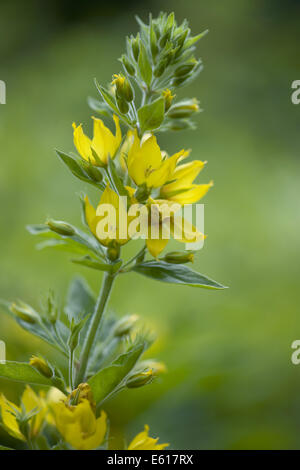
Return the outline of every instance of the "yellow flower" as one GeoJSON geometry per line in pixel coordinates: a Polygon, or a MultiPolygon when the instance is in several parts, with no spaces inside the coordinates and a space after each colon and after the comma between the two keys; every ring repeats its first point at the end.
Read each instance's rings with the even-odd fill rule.
{"type": "Polygon", "coordinates": [[[166,448],[166,447],[170,445],[168,443],[162,444],[157,444],[159,438],[153,438],[149,437],[148,432],[149,434],[149,426],[145,424],[144,430],[136,436],[128,446],[128,450],[162,450],[166,448]]]}
{"type": "Polygon", "coordinates": [[[144,184],[149,188],[158,188],[164,185],[170,178],[175,169],[177,161],[188,156],[188,152],[182,150],[179,152],[168,158],[163,158],[163,155],[158,144],[155,136],[147,134],[141,141],[135,131],[134,139],[128,154],[128,160],[127,162],[129,174],[138,187],[144,184]]]}
{"type": "Polygon", "coordinates": [[[205,166],[206,162],[196,160],[185,164],[182,164],[176,167],[170,176],[170,181],[172,182],[166,184],[161,188],[160,195],[163,199],[167,199],[178,203],[182,205],[187,204],[192,204],[200,200],[207,192],[213,184],[212,182],[198,185],[193,183],[200,172],[205,166]]]}
{"type": "MultiPolygon", "coordinates": [[[[27,385],[23,393],[21,400],[26,413],[37,412],[29,421],[30,435],[32,437],[36,436],[40,431],[44,421],[48,412],[47,405],[44,394],[40,391],[38,395],[27,385]]],[[[17,439],[24,441],[27,440],[20,430],[20,428],[15,414],[22,412],[21,407],[16,405],[11,402],[2,394],[0,396],[0,410],[4,429],[12,436],[17,439]]]]}
{"type": "Polygon", "coordinates": [[[53,404],[52,407],[54,413],[56,425],[58,430],[66,442],[70,444],[75,450],[91,450],[100,446],[104,441],[107,429],[107,418],[105,412],[103,411],[98,419],[92,409],[90,402],[86,399],[83,399],[77,406],[70,406],[62,402],[53,404]]]}
{"type": "Polygon", "coordinates": [[[204,239],[204,235],[200,232],[186,219],[177,214],[181,207],[180,202],[164,200],[154,200],[149,197],[148,206],[150,214],[149,218],[148,235],[146,242],[147,248],[153,257],[157,257],[164,249],[167,245],[171,237],[182,243],[194,243],[204,239]]]}
{"type": "Polygon", "coordinates": [[[182,205],[195,203],[205,195],[213,183],[203,184],[194,184],[194,181],[207,162],[197,160],[192,162],[184,164],[178,164],[189,155],[189,151],[182,150],[170,157],[165,156],[158,145],[155,135],[145,135],[141,141],[135,132],[128,154],[127,166],[129,174],[137,186],[146,185],[150,190],[153,188],[160,188],[160,194],[158,198],[176,202],[182,205]]]}
{"type": "Polygon", "coordinates": [[[92,233],[95,235],[102,245],[107,246],[114,240],[121,245],[127,243],[128,239],[128,223],[129,219],[127,215],[127,210],[123,202],[115,192],[108,186],[107,186],[102,195],[99,204],[96,209],[91,205],[87,196],[85,198],[85,215],[86,221],[92,233]],[[114,214],[108,207],[112,207],[115,211],[114,214]]]}
{"type": "Polygon", "coordinates": [[[94,135],[92,140],[83,133],[82,125],[77,126],[73,122],[73,129],[74,143],[79,153],[84,160],[88,161],[94,165],[99,166],[107,164],[109,154],[113,159],[120,145],[122,137],[118,117],[114,115],[113,117],[116,128],[116,132],[115,137],[112,133],[104,124],[102,120],[93,117],[94,125],[94,135]],[[94,151],[97,157],[96,158],[93,152],[94,151]]]}

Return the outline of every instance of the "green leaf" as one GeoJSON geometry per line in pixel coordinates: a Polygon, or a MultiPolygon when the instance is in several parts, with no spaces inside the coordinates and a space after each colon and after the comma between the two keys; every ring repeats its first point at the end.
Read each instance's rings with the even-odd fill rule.
{"type": "Polygon", "coordinates": [[[64,342],[68,336],[68,330],[64,323],[59,320],[56,321],[56,326],[60,333],[62,337],[62,341],[57,337],[56,333],[53,329],[53,325],[47,318],[41,317],[40,323],[29,323],[23,320],[19,317],[13,314],[10,309],[10,302],[5,301],[0,299],[0,307],[2,307],[2,310],[14,319],[20,326],[22,328],[32,334],[42,339],[57,349],[64,354],[66,354],[66,348],[64,342]]]}
{"type": "Polygon", "coordinates": [[[0,450],[13,450],[15,449],[11,448],[0,445],[0,450]]]}
{"type": "Polygon", "coordinates": [[[128,193],[121,180],[117,172],[117,170],[114,162],[112,158],[108,158],[108,170],[110,178],[115,190],[118,194],[120,196],[124,196],[128,197],[128,193]]]}
{"type": "Polygon", "coordinates": [[[140,49],[138,61],[138,65],[140,70],[141,76],[143,80],[147,85],[149,87],[151,83],[152,77],[152,69],[147,52],[145,46],[141,40],[140,45],[140,49]]]}
{"type": "Polygon", "coordinates": [[[67,236],[61,235],[51,230],[48,225],[29,225],[26,227],[30,234],[42,236],[43,238],[55,240],[48,243],[42,243],[37,246],[40,249],[47,247],[56,247],[63,250],[68,251],[84,254],[89,254],[90,256],[102,258],[104,255],[103,250],[99,243],[95,238],[73,226],[70,226],[75,230],[75,234],[71,236],[67,236]],[[58,243],[62,241],[65,243],[58,243]]]}
{"type": "Polygon", "coordinates": [[[95,298],[93,293],[86,281],[83,278],[77,277],[71,281],[68,291],[66,304],[65,311],[69,318],[76,318],[80,316],[89,314],[94,311],[95,303],[95,298]]]}
{"type": "Polygon", "coordinates": [[[28,364],[19,362],[9,361],[4,362],[6,363],[0,363],[0,377],[6,379],[14,381],[34,384],[51,386],[52,384],[51,379],[47,378],[42,375],[34,368],[28,364]]]}
{"type": "Polygon", "coordinates": [[[103,103],[96,99],[92,97],[88,97],[88,104],[92,110],[96,111],[96,112],[107,117],[111,117],[111,110],[106,103],[103,103]]]}
{"type": "Polygon", "coordinates": [[[122,382],[134,367],[144,350],[146,344],[140,344],[140,345],[131,347],[126,353],[122,354],[109,366],[103,369],[93,376],[88,382],[92,389],[94,398],[97,404],[102,402],[110,395],[111,395],[122,382]]]}
{"type": "Polygon", "coordinates": [[[177,284],[180,284],[198,287],[214,289],[224,289],[226,287],[203,275],[194,271],[187,266],[183,265],[175,265],[160,261],[146,261],[146,262],[135,265],[132,270],[150,278],[158,280],[162,282],[177,284]]]}
{"type": "Polygon", "coordinates": [[[111,265],[109,264],[101,263],[98,261],[88,256],[85,256],[85,257],[78,259],[72,259],[71,261],[76,264],[82,265],[90,268],[102,271],[111,271],[111,265]]]}
{"type": "Polygon", "coordinates": [[[138,114],[140,125],[143,131],[152,130],[159,128],[162,123],[164,119],[164,115],[165,107],[164,98],[162,97],[144,106],[138,110],[138,114]]]}
{"type": "Polygon", "coordinates": [[[57,150],[56,149],[56,153],[62,162],[67,166],[74,176],[83,181],[93,185],[103,190],[105,189],[105,185],[104,184],[100,182],[96,182],[90,178],[76,160],[75,158],[61,151],[57,150]]]}
{"type": "Polygon", "coordinates": [[[120,117],[120,119],[124,121],[127,125],[131,126],[131,122],[130,121],[124,114],[120,113],[119,109],[115,103],[114,98],[106,91],[104,87],[103,87],[98,83],[96,79],[95,80],[95,84],[96,86],[98,91],[107,105],[112,109],[112,111],[120,117]]]}

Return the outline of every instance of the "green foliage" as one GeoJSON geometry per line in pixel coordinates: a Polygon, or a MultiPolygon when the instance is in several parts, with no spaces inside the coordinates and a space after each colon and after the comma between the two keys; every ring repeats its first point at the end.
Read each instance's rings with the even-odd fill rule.
{"type": "Polygon", "coordinates": [[[142,135],[145,131],[156,129],[160,131],[194,128],[191,116],[198,111],[196,107],[182,117],[182,113],[177,114],[173,108],[175,102],[167,110],[163,105],[162,93],[167,89],[171,89],[173,93],[179,88],[190,84],[202,70],[202,64],[200,59],[196,59],[194,54],[196,44],[208,31],[204,31],[201,35],[193,36],[186,20],[178,26],[173,12],[169,15],[162,13],[155,19],[149,18],[149,24],[145,24],[141,19],[137,17],[140,28],[140,32],[135,36],[127,37],[126,46],[126,52],[120,59],[126,79],[131,84],[131,79],[134,75],[135,84],[139,91],[136,96],[142,95],[141,102],[136,97],[130,106],[119,95],[118,89],[114,90],[107,90],[96,82],[97,88],[104,102],[104,105],[99,104],[97,100],[89,99],[89,103],[92,108],[101,114],[106,114],[108,110],[118,115],[123,122],[130,128],[137,127],[142,135]]]}
{"type": "Polygon", "coordinates": [[[101,370],[96,374],[90,378],[88,382],[92,389],[94,398],[97,404],[101,404],[105,400],[120,387],[130,372],[135,366],[145,349],[145,344],[133,345],[129,350],[121,355],[107,367],[101,370]]]}
{"type": "Polygon", "coordinates": [[[26,363],[16,362],[10,361],[6,361],[4,364],[0,363],[0,377],[18,382],[28,383],[32,384],[41,385],[45,385],[49,386],[53,385],[52,381],[39,373],[35,368],[26,363]]]}
{"type": "Polygon", "coordinates": [[[145,276],[160,281],[175,284],[179,284],[212,289],[224,289],[225,287],[220,284],[201,274],[194,271],[185,265],[171,264],[161,261],[147,261],[135,265],[132,270],[145,276]]]}

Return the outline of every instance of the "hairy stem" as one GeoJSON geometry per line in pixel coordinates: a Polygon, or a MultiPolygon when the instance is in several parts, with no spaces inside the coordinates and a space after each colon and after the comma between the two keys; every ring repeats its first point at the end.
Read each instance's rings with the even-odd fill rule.
{"type": "Polygon", "coordinates": [[[80,360],[80,364],[76,379],[76,384],[82,383],[85,379],[91,349],[94,343],[95,337],[104,314],[105,308],[110,295],[115,277],[115,275],[110,273],[105,273],[100,293],[96,303],[95,309],[83,347],[80,360]]]}

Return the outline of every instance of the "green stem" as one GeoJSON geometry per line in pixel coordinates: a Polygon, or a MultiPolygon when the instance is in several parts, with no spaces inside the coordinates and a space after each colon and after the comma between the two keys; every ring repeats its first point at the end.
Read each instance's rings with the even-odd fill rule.
{"type": "Polygon", "coordinates": [[[69,355],[69,385],[71,389],[72,391],[73,389],[73,380],[74,362],[74,350],[70,350],[69,355]]]}
{"type": "Polygon", "coordinates": [[[87,371],[87,367],[91,349],[94,343],[95,337],[104,314],[105,308],[110,295],[115,277],[115,275],[108,272],[107,271],[104,275],[103,283],[101,289],[98,299],[96,303],[95,309],[90,325],[83,347],[80,360],[80,364],[76,379],[76,383],[77,385],[81,383],[85,380],[85,376],[87,371]]]}

